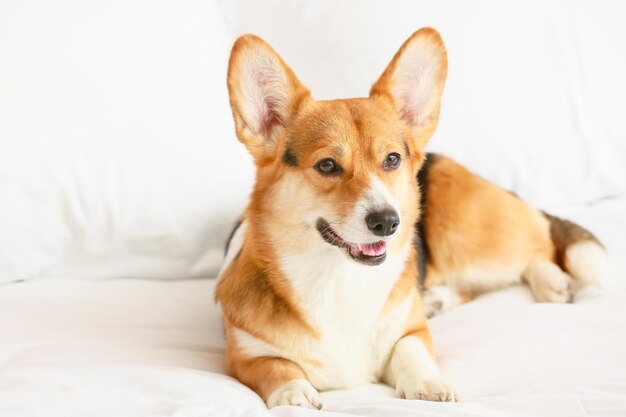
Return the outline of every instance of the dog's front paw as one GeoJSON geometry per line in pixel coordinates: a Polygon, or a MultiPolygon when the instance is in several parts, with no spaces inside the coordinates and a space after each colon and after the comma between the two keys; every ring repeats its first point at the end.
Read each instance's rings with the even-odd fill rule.
{"type": "Polygon", "coordinates": [[[320,401],[319,394],[315,388],[307,380],[301,379],[297,379],[288,382],[274,390],[267,400],[267,405],[269,409],[277,406],[286,405],[298,406],[308,408],[322,409],[322,405],[320,401]]]}
{"type": "Polygon", "coordinates": [[[459,401],[458,395],[454,389],[446,382],[436,379],[429,379],[425,380],[414,376],[410,376],[399,380],[395,391],[401,398],[410,399],[414,399],[434,401],[453,402],[459,401]]]}

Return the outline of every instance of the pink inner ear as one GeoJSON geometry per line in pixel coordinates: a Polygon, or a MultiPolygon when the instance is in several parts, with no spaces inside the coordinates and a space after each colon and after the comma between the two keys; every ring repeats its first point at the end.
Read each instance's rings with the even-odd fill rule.
{"type": "Polygon", "coordinates": [[[267,138],[271,138],[274,128],[279,125],[284,127],[284,122],[281,117],[278,111],[278,101],[270,96],[266,96],[263,101],[261,113],[260,128],[262,134],[267,138]]]}
{"type": "Polygon", "coordinates": [[[418,116],[417,112],[412,109],[410,105],[410,104],[403,106],[400,111],[400,115],[401,119],[405,121],[409,126],[417,126],[418,122],[418,116]]]}
{"type": "Polygon", "coordinates": [[[276,127],[280,126],[284,126],[283,116],[281,114],[282,107],[281,94],[282,83],[277,78],[275,74],[271,72],[258,71],[254,76],[254,81],[256,93],[253,96],[256,102],[254,106],[256,111],[255,117],[256,121],[256,129],[253,130],[255,134],[260,134],[267,139],[271,139],[276,127]]]}

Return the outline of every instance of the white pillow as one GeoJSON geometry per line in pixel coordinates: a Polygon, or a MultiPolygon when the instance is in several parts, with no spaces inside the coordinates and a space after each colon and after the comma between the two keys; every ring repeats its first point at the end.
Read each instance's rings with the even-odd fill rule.
{"type": "Polygon", "coordinates": [[[355,0],[302,2],[222,0],[221,4],[231,31],[257,33],[273,45],[318,99],[365,96],[402,42],[415,30],[424,26],[433,26],[441,32],[448,49],[449,70],[439,127],[429,146],[430,150],[443,152],[455,158],[483,176],[519,194],[537,205],[548,206],[588,202],[626,192],[626,126],[623,122],[626,91],[626,3],[618,1],[504,2],[496,0],[450,1],[397,0],[392,2],[355,0]]]}
{"type": "Polygon", "coordinates": [[[233,38],[225,31],[217,3],[197,0],[181,2],[145,0],[122,0],[93,2],[18,0],[4,2],[0,10],[0,207],[0,282],[43,277],[69,277],[92,278],[131,277],[172,278],[214,275],[220,266],[225,239],[245,204],[253,175],[250,157],[235,138],[225,79],[229,51],[233,38]]]}
{"type": "Polygon", "coordinates": [[[516,3],[480,0],[474,2],[325,0],[312,1],[244,0],[207,1],[125,0],[78,2],[67,0],[3,0],[0,13],[0,282],[46,277],[112,278],[119,277],[182,278],[214,275],[219,269],[226,236],[245,205],[253,178],[251,159],[235,138],[225,83],[228,53],[235,36],[250,31],[268,39],[318,98],[364,96],[402,42],[417,28],[428,25],[440,30],[448,47],[450,67],[439,129],[429,147],[450,154],[476,171],[541,206],[586,202],[626,191],[626,127],[621,123],[626,71],[626,6],[620,2],[516,3]]]}

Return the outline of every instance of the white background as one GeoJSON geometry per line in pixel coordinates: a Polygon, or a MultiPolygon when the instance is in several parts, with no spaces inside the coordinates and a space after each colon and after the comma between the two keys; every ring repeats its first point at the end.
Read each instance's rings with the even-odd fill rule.
{"type": "Polygon", "coordinates": [[[251,31],[267,39],[320,99],[364,96],[404,40],[416,29],[429,25],[441,31],[449,53],[449,73],[439,128],[428,148],[449,154],[483,176],[515,192],[542,208],[557,208],[590,203],[626,193],[626,129],[624,119],[626,88],[626,3],[617,1],[418,1],[273,1],[139,0],[87,1],[0,0],[0,281],[60,276],[85,278],[134,277],[169,278],[209,276],[218,271],[225,237],[244,206],[254,176],[250,158],[234,136],[225,82],[229,46],[238,35],[251,31]]]}

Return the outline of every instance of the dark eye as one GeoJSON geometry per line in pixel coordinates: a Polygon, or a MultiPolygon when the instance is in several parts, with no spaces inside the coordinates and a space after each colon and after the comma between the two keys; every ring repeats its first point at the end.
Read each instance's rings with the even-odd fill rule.
{"type": "Polygon", "coordinates": [[[386,170],[394,170],[398,168],[400,164],[401,159],[399,154],[397,153],[392,153],[388,155],[387,156],[383,164],[383,168],[386,170]]]}
{"type": "Polygon", "coordinates": [[[330,158],[326,158],[318,162],[315,167],[322,175],[326,176],[330,176],[339,175],[342,171],[341,167],[337,163],[337,162],[330,158]]]}

